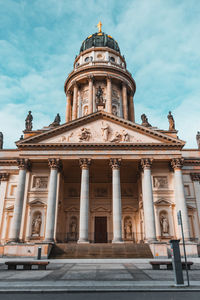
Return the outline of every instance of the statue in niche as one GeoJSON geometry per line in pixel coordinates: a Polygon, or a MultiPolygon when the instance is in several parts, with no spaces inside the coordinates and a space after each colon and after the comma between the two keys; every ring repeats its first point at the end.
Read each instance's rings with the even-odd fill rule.
{"type": "Polygon", "coordinates": [[[101,126],[103,139],[105,142],[108,141],[109,130],[109,126],[106,122],[105,126],[102,121],[102,128],[101,126]]]}
{"type": "Polygon", "coordinates": [[[112,138],[111,142],[120,142],[122,138],[121,134],[117,131],[116,131],[113,138],[112,138]]]}
{"type": "Polygon", "coordinates": [[[40,236],[41,226],[42,222],[41,215],[40,213],[38,214],[33,218],[32,225],[32,236],[40,236]]]}
{"type": "Polygon", "coordinates": [[[79,135],[79,141],[89,141],[91,136],[91,133],[89,129],[85,128],[81,128],[81,133],[79,135]]]}
{"type": "Polygon", "coordinates": [[[116,116],[118,115],[118,111],[116,106],[114,104],[112,107],[112,114],[116,116]]]}
{"type": "Polygon", "coordinates": [[[0,149],[3,149],[3,134],[4,133],[0,132],[0,149]]]}
{"type": "Polygon", "coordinates": [[[170,110],[169,113],[167,117],[169,122],[169,131],[174,131],[175,129],[175,122],[173,117],[170,110]]]}
{"type": "Polygon", "coordinates": [[[124,129],[122,132],[122,141],[124,142],[128,142],[130,140],[129,135],[124,129]]]}
{"type": "Polygon", "coordinates": [[[161,231],[161,235],[169,235],[169,223],[166,215],[162,215],[160,218],[161,231]]]}
{"type": "Polygon", "coordinates": [[[124,233],[125,239],[132,239],[132,223],[130,219],[126,219],[124,227],[124,233]]]}
{"type": "Polygon", "coordinates": [[[96,93],[96,101],[97,105],[100,104],[102,105],[104,103],[103,96],[103,91],[101,87],[102,86],[99,86],[96,93]]]}
{"type": "Polygon", "coordinates": [[[30,110],[25,120],[25,130],[28,131],[32,131],[32,125],[33,117],[31,113],[31,112],[30,110]]]}
{"type": "Polygon", "coordinates": [[[77,221],[76,217],[72,217],[71,219],[70,226],[70,240],[76,240],[77,236],[77,221]]]}
{"type": "Polygon", "coordinates": [[[88,106],[84,106],[83,113],[84,116],[88,114],[88,106]]]}
{"type": "Polygon", "coordinates": [[[58,113],[55,118],[53,124],[52,122],[49,126],[55,127],[60,125],[61,119],[59,113],[58,113]]]}
{"type": "Polygon", "coordinates": [[[144,114],[141,115],[142,124],[140,125],[147,127],[151,127],[151,125],[148,121],[148,119],[146,115],[144,114]]]}

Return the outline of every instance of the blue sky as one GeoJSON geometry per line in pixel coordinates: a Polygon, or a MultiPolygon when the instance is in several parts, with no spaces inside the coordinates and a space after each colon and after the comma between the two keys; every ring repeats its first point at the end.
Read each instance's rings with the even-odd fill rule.
{"type": "Polygon", "coordinates": [[[48,125],[52,122],[56,114],[60,113],[62,122],[64,122],[66,99],[63,88],[65,79],[72,69],[74,58],[78,54],[82,41],[89,35],[97,31],[96,25],[100,19],[103,24],[103,31],[111,35],[117,40],[121,50],[127,61],[127,68],[132,74],[136,82],[135,104],[136,122],[141,123],[140,115],[146,113],[151,124],[162,129],[168,129],[167,113],[170,109],[173,113],[179,137],[187,142],[186,148],[196,148],[196,133],[200,128],[200,7],[200,0],[194,0],[72,0],[0,0],[0,129],[4,134],[4,148],[15,148],[14,141],[18,140],[24,129],[24,121],[28,111],[31,110],[34,118],[33,123],[34,130],[48,125]]]}

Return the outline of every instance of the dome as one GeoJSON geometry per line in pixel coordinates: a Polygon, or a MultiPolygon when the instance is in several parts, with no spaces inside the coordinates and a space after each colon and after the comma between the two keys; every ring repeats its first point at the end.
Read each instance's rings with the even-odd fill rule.
{"type": "Polygon", "coordinates": [[[81,52],[93,47],[108,47],[120,53],[120,50],[118,44],[111,36],[106,34],[103,32],[99,32],[91,35],[84,40],[81,46],[80,51],[81,52]]]}

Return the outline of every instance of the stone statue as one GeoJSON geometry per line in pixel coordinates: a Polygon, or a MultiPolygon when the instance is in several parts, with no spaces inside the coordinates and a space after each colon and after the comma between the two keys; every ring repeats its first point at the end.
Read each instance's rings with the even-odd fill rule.
{"type": "Polygon", "coordinates": [[[132,223],[130,219],[125,222],[124,230],[124,234],[126,239],[132,239],[132,223]]]}
{"type": "Polygon", "coordinates": [[[112,114],[116,116],[117,116],[118,113],[117,108],[114,104],[112,107],[112,114]]]}
{"type": "Polygon", "coordinates": [[[103,95],[103,91],[100,85],[97,90],[96,97],[96,104],[99,105],[104,105],[103,95]]]}
{"type": "Polygon", "coordinates": [[[171,113],[171,111],[169,111],[169,113],[167,117],[168,117],[169,125],[169,131],[174,131],[175,129],[175,124],[174,119],[171,113]]]}
{"type": "Polygon", "coordinates": [[[0,149],[3,149],[3,134],[4,133],[0,132],[0,149]]]}
{"type": "Polygon", "coordinates": [[[198,148],[199,150],[200,148],[200,132],[198,130],[196,137],[198,148]]]}
{"type": "Polygon", "coordinates": [[[54,126],[59,126],[61,121],[61,119],[59,113],[58,113],[55,118],[53,123],[52,123],[48,126],[56,127],[54,126]]]}
{"type": "Polygon", "coordinates": [[[168,236],[169,232],[169,224],[168,220],[166,216],[161,216],[160,220],[161,230],[161,235],[165,235],[167,234],[168,236]]]}
{"type": "Polygon", "coordinates": [[[25,120],[25,130],[28,131],[32,131],[32,125],[33,117],[31,113],[31,112],[30,110],[25,120]]]}
{"type": "Polygon", "coordinates": [[[116,131],[113,138],[112,138],[111,142],[121,142],[122,137],[120,133],[117,131],[116,131]]]}
{"type": "Polygon", "coordinates": [[[81,133],[79,135],[79,141],[89,141],[90,137],[91,137],[91,133],[89,129],[85,128],[81,128],[81,133]]]}
{"type": "Polygon", "coordinates": [[[77,236],[77,222],[76,218],[72,218],[70,225],[70,238],[73,240],[75,240],[77,236]]]}
{"type": "Polygon", "coordinates": [[[124,129],[122,132],[122,141],[124,142],[128,142],[130,140],[129,135],[124,129]]]}
{"type": "Polygon", "coordinates": [[[142,124],[140,125],[147,127],[151,127],[151,125],[148,121],[148,119],[146,115],[144,114],[141,115],[142,124]]]}
{"type": "Polygon", "coordinates": [[[109,127],[107,123],[104,125],[102,122],[102,128],[101,126],[103,139],[105,142],[108,141],[109,127]]]}
{"type": "Polygon", "coordinates": [[[32,236],[40,236],[41,224],[42,223],[41,216],[39,213],[33,220],[32,223],[32,236]]]}

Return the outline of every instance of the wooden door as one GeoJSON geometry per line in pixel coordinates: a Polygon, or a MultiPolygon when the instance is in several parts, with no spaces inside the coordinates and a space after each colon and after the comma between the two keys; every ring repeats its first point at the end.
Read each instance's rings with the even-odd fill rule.
{"type": "Polygon", "coordinates": [[[107,243],[107,217],[95,217],[95,243],[107,243]]]}

